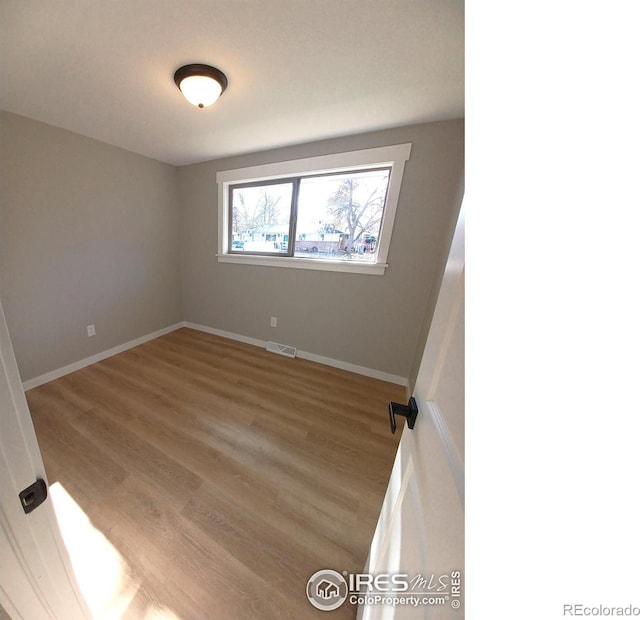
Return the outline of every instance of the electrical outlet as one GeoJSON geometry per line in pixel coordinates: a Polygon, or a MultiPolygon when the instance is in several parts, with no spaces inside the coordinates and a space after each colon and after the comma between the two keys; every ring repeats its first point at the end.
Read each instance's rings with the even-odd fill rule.
{"type": "Polygon", "coordinates": [[[87,333],[88,337],[91,337],[96,335],[95,325],[92,324],[87,326],[87,333]]]}
{"type": "Polygon", "coordinates": [[[278,327],[277,326],[277,317],[272,316],[271,319],[271,323],[270,323],[272,328],[278,327]]]}

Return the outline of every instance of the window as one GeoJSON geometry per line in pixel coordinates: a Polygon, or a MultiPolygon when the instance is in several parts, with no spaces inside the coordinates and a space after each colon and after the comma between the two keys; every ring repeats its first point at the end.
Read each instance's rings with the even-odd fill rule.
{"type": "Polygon", "coordinates": [[[219,172],[217,178],[219,189],[219,237],[218,260],[225,262],[382,274],[384,273],[404,164],[410,153],[410,144],[399,145],[219,172]]]}

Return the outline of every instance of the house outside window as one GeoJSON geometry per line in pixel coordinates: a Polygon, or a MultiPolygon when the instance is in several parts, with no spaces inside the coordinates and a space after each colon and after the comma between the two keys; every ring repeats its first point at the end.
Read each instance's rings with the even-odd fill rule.
{"type": "Polygon", "coordinates": [[[218,261],[226,262],[379,274],[384,273],[405,161],[409,158],[411,144],[404,144],[219,172],[217,178],[219,189],[219,222],[218,261]]]}

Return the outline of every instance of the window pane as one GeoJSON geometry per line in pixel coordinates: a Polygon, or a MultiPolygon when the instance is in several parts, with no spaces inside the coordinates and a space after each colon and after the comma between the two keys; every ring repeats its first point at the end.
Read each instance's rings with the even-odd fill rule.
{"type": "Polygon", "coordinates": [[[300,183],[294,256],[298,257],[375,262],[390,169],[370,171],[304,178],[300,183]]]}
{"type": "Polygon", "coordinates": [[[289,241],[289,227],[293,186],[291,182],[276,184],[270,184],[246,187],[231,188],[231,229],[230,252],[254,252],[276,254],[287,254],[289,241]]]}

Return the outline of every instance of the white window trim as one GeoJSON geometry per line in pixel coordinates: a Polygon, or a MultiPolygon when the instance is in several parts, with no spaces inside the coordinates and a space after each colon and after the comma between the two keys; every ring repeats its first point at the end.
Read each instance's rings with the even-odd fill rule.
{"type": "Polygon", "coordinates": [[[383,275],[387,266],[387,261],[405,162],[409,159],[412,143],[403,144],[274,163],[218,172],[216,176],[218,187],[218,262],[267,266],[379,275],[383,275]],[[228,241],[226,233],[229,224],[228,191],[229,185],[245,181],[256,181],[289,177],[293,175],[329,173],[352,169],[358,170],[368,166],[390,166],[391,170],[378,245],[377,262],[369,263],[357,261],[344,261],[251,255],[229,254],[228,241]]]}

